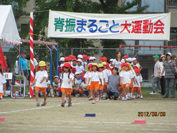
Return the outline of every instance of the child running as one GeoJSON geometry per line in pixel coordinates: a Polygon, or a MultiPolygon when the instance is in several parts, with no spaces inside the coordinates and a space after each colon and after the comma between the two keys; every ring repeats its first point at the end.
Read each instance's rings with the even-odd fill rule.
{"type": "Polygon", "coordinates": [[[68,63],[66,63],[62,66],[64,67],[64,71],[61,75],[61,85],[62,97],[62,101],[61,106],[64,107],[65,105],[65,96],[68,95],[69,99],[68,103],[68,107],[71,107],[72,106],[71,99],[71,94],[73,90],[72,89],[72,84],[74,87],[73,83],[74,85],[73,81],[74,77],[72,73],[71,72],[71,65],[68,63]]]}
{"type": "Polygon", "coordinates": [[[87,100],[93,100],[93,99],[90,88],[90,83],[89,78],[92,71],[92,64],[89,64],[88,66],[88,70],[84,76],[86,85],[87,85],[87,87],[89,94],[89,99],[87,100]]]}
{"type": "Polygon", "coordinates": [[[120,73],[120,82],[123,89],[122,92],[122,99],[123,101],[127,101],[128,95],[127,95],[130,85],[131,82],[133,77],[130,70],[129,64],[125,63],[122,64],[123,68],[122,71],[120,73]]]}
{"type": "Polygon", "coordinates": [[[4,94],[5,96],[6,84],[6,80],[4,76],[3,75],[3,64],[1,60],[0,62],[0,101],[2,99],[3,93],[3,88],[4,90],[4,94]]]}
{"type": "Polygon", "coordinates": [[[32,84],[31,85],[32,88],[36,82],[35,92],[36,96],[35,94],[36,98],[36,106],[40,106],[40,104],[38,100],[38,95],[40,91],[42,92],[44,97],[44,101],[42,105],[41,103],[41,106],[45,106],[47,104],[46,99],[46,93],[47,83],[47,79],[48,75],[46,69],[45,71],[46,67],[46,63],[44,61],[40,61],[39,64],[39,69],[41,69],[37,72],[36,73],[35,79],[34,80],[32,84]]]}
{"type": "Polygon", "coordinates": [[[102,82],[99,82],[99,88],[101,92],[101,99],[103,95],[104,83],[105,82],[104,79],[105,81],[103,70],[103,65],[101,64],[98,66],[100,70],[99,75],[101,79],[102,82]],[[102,84],[101,85],[101,83],[102,83],[102,84]]]}
{"type": "Polygon", "coordinates": [[[136,74],[135,79],[135,81],[133,83],[133,99],[135,99],[135,92],[137,91],[137,97],[136,98],[143,98],[141,91],[142,83],[142,77],[140,73],[140,69],[135,69],[136,74]]]}
{"type": "Polygon", "coordinates": [[[91,86],[90,90],[91,88],[91,92],[93,99],[92,104],[95,104],[95,95],[96,97],[96,102],[100,101],[99,100],[98,93],[99,85],[99,81],[100,81],[102,86],[102,82],[99,76],[98,67],[97,63],[93,63],[92,66],[93,70],[89,76],[89,83],[91,80],[91,86]]]}

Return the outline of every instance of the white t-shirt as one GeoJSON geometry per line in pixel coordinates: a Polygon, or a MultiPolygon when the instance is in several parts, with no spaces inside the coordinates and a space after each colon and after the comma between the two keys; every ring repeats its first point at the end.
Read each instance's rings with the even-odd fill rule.
{"type": "Polygon", "coordinates": [[[135,82],[133,82],[133,87],[141,87],[140,83],[143,81],[141,80],[143,80],[141,75],[137,76],[135,76],[135,82]]]}
{"type": "Polygon", "coordinates": [[[133,78],[137,75],[136,74],[134,70],[132,69],[130,70],[133,78]]]}
{"type": "Polygon", "coordinates": [[[91,76],[91,72],[87,71],[85,75],[84,74],[84,78],[86,78],[86,84],[89,85],[90,85],[91,81],[88,83],[90,75],[89,77],[90,74],[91,76]]]}
{"type": "MultiPolygon", "coordinates": [[[[164,65],[163,67],[163,62],[159,62],[160,66],[160,67],[161,72],[160,73],[162,72],[164,65]]],[[[162,76],[165,76],[165,70],[164,73],[163,72],[162,76]]]]}
{"type": "Polygon", "coordinates": [[[106,69],[104,70],[103,70],[105,81],[106,82],[108,82],[108,78],[111,74],[111,70],[110,72],[106,69]]]}
{"type": "Polygon", "coordinates": [[[71,72],[68,79],[68,74],[70,73],[65,73],[65,71],[62,75],[61,73],[60,79],[62,80],[61,88],[71,89],[72,87],[72,80],[69,85],[68,82],[70,81],[70,77],[73,81],[74,77],[72,73],[71,72]]]}
{"type": "Polygon", "coordinates": [[[81,64],[81,66],[77,66],[76,68],[76,72],[82,73],[83,71],[84,73],[84,68],[81,64]]]}
{"type": "Polygon", "coordinates": [[[59,67],[63,67],[64,63],[63,63],[59,65],[61,66],[59,67]]]}
{"type": "Polygon", "coordinates": [[[160,68],[160,63],[161,62],[157,61],[154,66],[154,77],[159,77],[159,72],[158,71],[160,68]]]}
{"type": "Polygon", "coordinates": [[[112,74],[111,70],[108,70],[107,68],[107,75],[109,78],[110,74],[111,76],[112,74]]]}
{"type": "Polygon", "coordinates": [[[89,78],[91,78],[91,81],[96,82],[96,81],[100,81],[99,72],[91,72],[91,75],[90,73],[89,78]]]}
{"type": "Polygon", "coordinates": [[[40,87],[46,88],[47,86],[47,81],[45,80],[48,78],[48,74],[46,70],[42,71],[40,71],[36,72],[35,80],[36,79],[37,79],[36,84],[35,86],[40,87]],[[40,84],[41,81],[44,77],[47,78],[41,83],[40,84]]]}
{"type": "Polygon", "coordinates": [[[125,61],[123,58],[121,61],[117,61],[115,58],[113,61],[113,65],[114,63],[115,67],[120,68],[122,63],[126,62],[125,61]]]}
{"type": "MultiPolygon", "coordinates": [[[[102,85],[104,85],[104,73],[103,72],[99,72],[99,76],[102,82],[102,85]]],[[[101,84],[101,82],[99,81],[100,86],[101,84]]]]}
{"type": "Polygon", "coordinates": [[[6,82],[6,78],[5,80],[4,74],[3,76],[1,72],[0,75],[0,93],[3,93],[4,88],[3,90],[3,84],[7,83],[6,82]]]}
{"type": "Polygon", "coordinates": [[[127,71],[127,72],[123,70],[120,72],[120,77],[122,77],[122,84],[131,83],[131,79],[133,78],[133,74],[132,76],[131,71],[127,71]]]}

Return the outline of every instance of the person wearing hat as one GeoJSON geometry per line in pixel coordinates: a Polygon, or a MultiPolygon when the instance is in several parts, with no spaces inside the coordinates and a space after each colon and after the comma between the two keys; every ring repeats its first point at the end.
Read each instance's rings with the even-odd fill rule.
{"type": "Polygon", "coordinates": [[[48,74],[46,70],[45,71],[46,67],[46,63],[44,61],[40,61],[39,64],[39,69],[41,69],[37,72],[36,73],[35,79],[34,80],[32,84],[31,83],[31,87],[33,87],[35,83],[36,87],[35,86],[36,101],[36,106],[40,106],[38,99],[38,96],[39,92],[42,92],[44,97],[44,101],[42,105],[41,103],[41,106],[45,106],[47,104],[46,99],[46,94],[47,82],[48,74]]]}
{"type": "Polygon", "coordinates": [[[61,57],[60,60],[60,67],[64,67],[63,66],[65,62],[65,58],[63,57],[61,57]]]}
{"type": "Polygon", "coordinates": [[[154,78],[152,82],[152,92],[149,94],[156,94],[156,86],[157,84],[158,91],[160,95],[161,93],[160,78],[159,78],[161,70],[160,67],[161,69],[159,61],[159,57],[160,56],[156,55],[154,56],[153,57],[155,62],[154,67],[154,71],[153,76],[154,78]]]}
{"type": "Polygon", "coordinates": [[[77,58],[82,60],[83,58],[83,57],[80,53],[77,57],[77,58]]]}
{"type": "Polygon", "coordinates": [[[85,70],[83,66],[82,65],[82,60],[80,59],[78,59],[77,62],[76,72],[79,72],[80,74],[84,72],[85,70]]]}
{"type": "Polygon", "coordinates": [[[75,56],[72,60],[71,66],[73,66],[71,67],[76,69],[77,65],[77,60],[75,56]]]}
{"type": "Polygon", "coordinates": [[[163,67],[164,66],[162,71],[160,75],[160,77],[161,79],[163,74],[165,71],[165,86],[166,90],[165,94],[163,98],[168,98],[169,96],[169,88],[171,85],[171,98],[175,98],[175,75],[177,72],[176,64],[175,61],[172,60],[172,55],[169,51],[166,55],[167,60],[163,63],[163,67]]]}
{"type": "MultiPolygon", "coordinates": [[[[53,84],[55,95],[55,97],[59,97],[59,92],[61,92],[60,81],[58,76],[56,76],[58,75],[54,76],[54,80],[53,84]]],[[[52,91],[51,93],[53,93],[52,91]]]]}
{"type": "Polygon", "coordinates": [[[20,58],[18,63],[20,67],[19,70],[20,68],[20,74],[21,74],[26,77],[28,77],[27,66],[27,60],[25,59],[26,55],[26,51],[22,50],[21,52],[20,50],[20,58]]]}
{"type": "Polygon", "coordinates": [[[113,63],[114,59],[110,59],[109,62],[109,67],[112,68],[113,67],[113,63]]]}
{"type": "Polygon", "coordinates": [[[85,54],[81,55],[83,56],[83,60],[82,58],[83,63],[82,64],[84,68],[85,69],[87,65],[87,55],[83,55],[85,54]]]}
{"type": "Polygon", "coordinates": [[[89,64],[88,66],[88,70],[84,76],[86,85],[87,85],[87,87],[89,94],[89,100],[92,100],[93,99],[90,88],[91,81],[89,81],[89,75],[91,74],[92,70],[92,64],[89,64]]]}
{"type": "Polygon", "coordinates": [[[133,75],[130,70],[131,70],[130,65],[126,63],[122,63],[122,67],[123,67],[120,73],[120,84],[123,89],[122,92],[122,99],[123,101],[127,101],[128,96],[129,97],[128,93],[129,91],[130,85],[134,77],[133,76],[133,75]]]}
{"type": "MultiPolygon", "coordinates": [[[[161,89],[161,95],[164,95],[165,93],[165,72],[162,74],[162,78],[160,79],[161,89]]],[[[163,53],[160,57],[160,63],[159,61],[160,64],[160,68],[162,73],[163,68],[163,65],[166,59],[166,57],[163,53]]]]}
{"type": "Polygon", "coordinates": [[[78,78],[80,78],[80,73],[78,72],[75,73],[74,83],[73,92],[75,95],[75,97],[78,97],[79,92],[81,95],[80,91],[80,87],[81,83],[82,80],[78,78]]]}
{"type": "Polygon", "coordinates": [[[139,67],[140,71],[142,70],[142,66],[140,64],[137,60],[137,58],[133,57],[135,58],[132,58],[133,67],[138,65],[140,68],[139,67]]]}
{"type": "Polygon", "coordinates": [[[97,63],[93,63],[92,66],[93,71],[91,73],[89,76],[89,83],[91,80],[91,88],[90,86],[92,96],[93,98],[92,104],[94,104],[99,101],[98,91],[99,87],[99,80],[101,83],[101,81],[98,70],[99,70],[97,63]],[[96,102],[95,99],[95,95],[96,97],[96,102]]]}
{"type": "Polygon", "coordinates": [[[72,73],[71,72],[71,64],[69,63],[65,63],[63,66],[64,71],[63,72],[60,77],[61,81],[60,83],[61,83],[62,99],[62,101],[61,106],[64,107],[65,105],[65,101],[66,103],[65,98],[67,94],[69,98],[68,103],[68,107],[71,107],[72,106],[71,99],[71,94],[73,90],[72,87],[74,83],[74,77],[72,73]]]}
{"type": "MultiPolygon", "coordinates": [[[[104,89],[103,91],[104,87],[104,81],[105,77],[103,72],[104,68],[102,64],[101,64],[99,65],[98,65],[100,72],[99,70],[99,75],[101,79],[101,83],[99,80],[99,88],[101,91],[101,99],[103,97],[103,93],[104,89]]],[[[98,93],[99,93],[99,92],[98,91],[98,93]]]]}

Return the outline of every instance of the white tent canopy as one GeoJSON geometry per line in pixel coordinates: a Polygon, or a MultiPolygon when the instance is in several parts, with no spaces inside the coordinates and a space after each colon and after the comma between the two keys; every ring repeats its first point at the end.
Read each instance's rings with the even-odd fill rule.
{"type": "Polygon", "coordinates": [[[15,19],[11,5],[0,5],[0,42],[3,46],[3,44],[11,45],[9,44],[16,45],[20,45],[21,43],[21,39],[19,35],[15,19]]]}

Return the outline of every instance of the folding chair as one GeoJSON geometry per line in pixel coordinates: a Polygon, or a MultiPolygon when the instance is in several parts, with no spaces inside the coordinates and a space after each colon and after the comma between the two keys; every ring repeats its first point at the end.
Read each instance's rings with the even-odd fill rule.
{"type": "MultiPolygon", "coordinates": [[[[16,97],[18,98],[24,98],[25,97],[26,87],[26,80],[25,76],[19,75],[15,75],[15,85],[14,83],[13,88],[18,88],[18,92],[20,89],[20,91],[19,94],[20,92],[19,96],[16,97]],[[23,94],[22,96],[21,92],[23,88],[23,94]]],[[[13,92],[11,88],[11,97],[14,98],[15,98],[13,92]]],[[[11,87],[12,89],[12,85],[11,83],[11,87]]]]}

